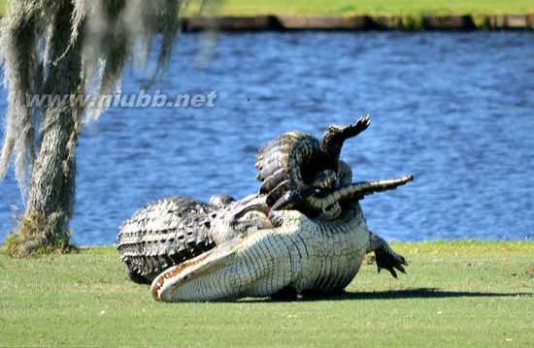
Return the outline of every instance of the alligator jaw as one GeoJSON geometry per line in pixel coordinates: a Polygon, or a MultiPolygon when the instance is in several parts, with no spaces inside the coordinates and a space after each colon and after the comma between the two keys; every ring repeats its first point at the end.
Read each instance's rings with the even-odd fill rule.
{"type": "Polygon", "coordinates": [[[168,269],[157,277],[152,283],[151,288],[152,297],[157,301],[172,302],[180,301],[195,300],[196,294],[178,293],[184,283],[191,281],[198,277],[203,275],[207,272],[213,271],[218,268],[218,264],[224,263],[231,254],[235,251],[234,247],[243,239],[237,238],[205,253],[168,269]]]}
{"type": "Polygon", "coordinates": [[[413,175],[407,175],[402,177],[391,179],[366,182],[354,183],[343,186],[326,195],[317,196],[318,190],[312,186],[308,186],[298,190],[286,192],[280,199],[273,204],[272,210],[284,210],[295,209],[301,203],[305,201],[307,205],[321,213],[325,219],[334,219],[339,216],[340,210],[339,203],[346,201],[363,200],[364,196],[379,192],[393,190],[409,182],[414,180],[413,175]]]}
{"type": "Polygon", "coordinates": [[[407,175],[398,178],[368,182],[355,183],[342,187],[323,197],[319,197],[311,196],[307,198],[307,202],[316,209],[323,210],[334,205],[336,203],[344,201],[350,201],[363,199],[364,196],[379,192],[393,190],[414,180],[414,175],[407,175]]]}
{"type": "Polygon", "coordinates": [[[342,208],[338,201],[326,207],[323,207],[321,213],[318,217],[321,220],[328,220],[326,221],[334,220],[340,217],[342,213],[342,208]]]}
{"type": "Polygon", "coordinates": [[[266,229],[250,235],[235,238],[197,257],[169,269],[158,276],[151,285],[152,297],[158,301],[167,302],[232,300],[247,296],[262,297],[271,295],[288,286],[291,281],[299,278],[303,261],[306,255],[297,260],[300,250],[304,250],[302,239],[294,236],[315,227],[301,213],[294,211],[283,211],[284,227],[279,229],[266,229]],[[302,227],[304,222],[308,227],[302,227]]]}

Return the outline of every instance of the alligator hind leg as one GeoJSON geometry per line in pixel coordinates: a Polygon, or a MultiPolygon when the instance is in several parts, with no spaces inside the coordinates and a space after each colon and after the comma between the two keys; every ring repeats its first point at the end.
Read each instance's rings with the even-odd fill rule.
{"type": "Polygon", "coordinates": [[[396,270],[406,274],[404,266],[407,266],[407,262],[404,257],[394,251],[384,239],[370,231],[369,242],[369,246],[366,253],[373,252],[375,253],[377,267],[379,273],[383,268],[389,271],[394,278],[397,278],[396,270]]]}

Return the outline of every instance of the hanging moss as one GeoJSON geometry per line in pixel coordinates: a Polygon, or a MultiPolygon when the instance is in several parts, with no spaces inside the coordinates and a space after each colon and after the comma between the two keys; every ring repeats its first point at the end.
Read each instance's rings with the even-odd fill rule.
{"type": "MultiPolygon", "coordinates": [[[[158,34],[162,35],[156,77],[162,72],[168,62],[179,27],[179,14],[186,1],[172,0],[71,0],[74,5],[71,37],[69,50],[82,40],[83,53],[83,71],[79,72],[88,85],[82,86],[81,91],[94,93],[98,95],[110,93],[119,85],[124,67],[131,57],[144,61],[152,47],[153,38],[158,34]],[[91,89],[96,80],[98,85],[96,91],[91,89]],[[134,47],[143,49],[134,51],[134,47]]],[[[8,110],[6,118],[6,134],[0,162],[0,176],[5,177],[10,158],[15,157],[17,178],[22,185],[32,163],[35,151],[32,147],[40,132],[35,126],[35,118],[44,115],[43,110],[28,108],[25,102],[27,95],[39,94],[45,75],[51,64],[57,64],[64,56],[66,52],[51,52],[51,34],[61,3],[70,0],[14,0],[2,25],[3,32],[0,43],[4,47],[3,56],[6,84],[8,91],[8,110]],[[60,57],[52,62],[49,57],[60,57]]]]}
{"type": "Polygon", "coordinates": [[[2,21],[2,33],[0,40],[8,97],[4,142],[0,159],[0,179],[5,176],[10,162],[14,159],[16,175],[23,193],[28,195],[28,205],[18,231],[7,239],[13,254],[24,254],[33,252],[41,247],[64,250],[69,241],[68,224],[73,212],[74,192],[75,150],[81,125],[88,120],[99,117],[104,109],[86,110],[68,101],[61,105],[27,105],[27,96],[61,93],[76,94],[79,99],[89,95],[98,97],[112,92],[119,87],[124,67],[132,59],[138,60],[142,67],[153,47],[154,37],[161,33],[158,64],[153,78],[159,76],[168,63],[179,27],[179,15],[186,0],[12,0],[6,17],[2,21]],[[28,173],[33,174],[28,181],[28,173]]]}

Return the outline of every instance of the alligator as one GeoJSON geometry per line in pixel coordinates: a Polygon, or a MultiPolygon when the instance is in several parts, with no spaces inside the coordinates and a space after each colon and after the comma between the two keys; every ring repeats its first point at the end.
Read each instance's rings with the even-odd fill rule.
{"type": "Polygon", "coordinates": [[[151,286],[151,292],[154,299],[165,302],[231,300],[246,297],[262,297],[282,294],[286,296],[326,294],[340,293],[355,277],[366,253],[375,251],[379,267],[388,268],[395,277],[395,269],[404,272],[405,259],[393,251],[384,240],[369,231],[358,201],[344,203],[342,214],[338,219],[327,221],[313,220],[297,210],[280,210],[271,212],[271,219],[275,221],[275,228],[261,229],[249,234],[237,236],[198,256],[168,269],[156,277],[151,286]]]}
{"type": "Polygon", "coordinates": [[[260,193],[268,194],[267,203],[274,209],[296,209],[311,217],[316,217],[320,215],[322,219],[334,219],[339,216],[341,211],[338,203],[325,208],[321,195],[326,192],[330,192],[342,184],[349,184],[352,180],[352,171],[349,165],[339,158],[345,141],[358,135],[368,128],[371,123],[369,116],[359,118],[357,122],[348,126],[332,125],[326,129],[321,142],[311,134],[300,132],[288,132],[274,139],[261,148],[257,156],[256,166],[259,171],[257,179],[262,182],[260,193]]]}
{"type": "MultiPolygon", "coordinates": [[[[231,221],[224,224],[225,218],[235,216],[250,203],[251,196],[237,202],[229,195],[220,195],[214,197],[207,203],[184,197],[176,197],[159,200],[138,211],[129,219],[122,224],[118,238],[120,255],[130,279],[138,283],[150,283],[158,273],[171,266],[182,262],[213,248],[215,244],[216,235],[234,235],[237,231],[244,232],[266,225],[265,219],[251,222],[231,221]],[[211,225],[219,225],[222,231],[215,231],[211,225]]],[[[284,134],[265,145],[257,156],[258,180],[263,182],[259,194],[264,194],[267,206],[276,209],[298,209],[314,216],[320,215],[324,219],[337,217],[340,213],[339,204],[333,201],[326,207],[324,199],[313,199],[314,190],[319,189],[323,191],[335,188],[338,183],[337,172],[347,173],[346,178],[341,174],[341,181],[348,184],[352,180],[350,167],[345,165],[338,169],[339,157],[344,140],[357,135],[370,125],[369,117],[359,119],[357,123],[347,127],[331,126],[326,130],[321,144],[313,135],[300,132],[291,132],[284,134]]]]}
{"type": "Polygon", "coordinates": [[[385,268],[396,278],[395,269],[404,272],[405,259],[392,250],[383,239],[368,230],[357,200],[368,194],[394,188],[412,180],[412,176],[367,183],[352,183],[351,169],[338,158],[344,141],[366,129],[370,123],[369,118],[362,118],[354,125],[346,127],[332,126],[326,131],[321,144],[310,134],[293,132],[284,134],[263,147],[258,156],[259,178],[263,183],[259,194],[236,201],[227,196],[219,196],[207,203],[180,197],[158,201],[139,211],[122,225],[119,235],[119,250],[131,279],[142,284],[152,281],[153,296],[161,300],[201,300],[283,293],[288,289],[295,293],[336,291],[344,288],[357,272],[364,253],[375,251],[378,269],[385,268]],[[200,281],[210,274],[213,266],[213,257],[229,266],[236,260],[236,268],[251,267],[255,271],[262,267],[262,278],[271,279],[271,288],[267,291],[253,279],[243,284],[214,272],[215,279],[221,276],[236,287],[219,284],[214,293],[198,289],[193,293],[179,291],[201,272],[200,281]],[[294,272],[299,280],[288,277],[289,281],[275,282],[272,277],[277,278],[278,266],[271,270],[265,257],[279,265],[296,250],[286,250],[286,255],[280,257],[269,254],[271,244],[254,244],[258,239],[265,240],[291,241],[292,245],[307,248],[313,252],[294,265],[304,273],[294,272]],[[243,265],[240,256],[251,255],[243,252],[243,245],[250,245],[250,251],[264,255],[252,265],[243,265]],[[328,264],[320,271],[309,273],[309,262],[321,264],[321,259],[328,264]],[[352,267],[347,265],[344,258],[345,251],[353,261],[352,267]],[[322,245],[316,250],[318,240],[322,245]],[[324,257],[316,258],[316,252],[324,257]]]}
{"type": "MultiPolygon", "coordinates": [[[[139,210],[122,225],[118,236],[121,259],[131,280],[138,283],[151,283],[156,276],[166,269],[202,254],[238,236],[246,236],[254,232],[275,227],[273,211],[267,204],[267,194],[255,194],[236,201],[232,200],[223,205],[217,205],[213,203],[219,196],[207,203],[184,197],[176,197],[159,200],[139,210]]],[[[323,197],[324,206],[357,201],[366,195],[385,190],[391,190],[412,180],[411,175],[395,179],[383,180],[346,185],[323,197]]],[[[317,222],[330,220],[317,218],[317,222]]]]}

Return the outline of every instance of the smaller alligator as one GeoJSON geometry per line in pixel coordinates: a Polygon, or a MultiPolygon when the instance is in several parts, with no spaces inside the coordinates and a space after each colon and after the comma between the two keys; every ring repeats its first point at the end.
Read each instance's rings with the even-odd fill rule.
{"type": "Polygon", "coordinates": [[[322,219],[334,219],[340,215],[341,211],[338,204],[331,206],[324,206],[325,200],[321,199],[324,194],[331,192],[341,185],[349,185],[352,180],[352,171],[349,165],[339,158],[345,141],[358,135],[367,129],[371,125],[370,116],[362,117],[354,124],[346,126],[332,125],[326,129],[321,142],[311,134],[300,132],[288,132],[272,140],[262,147],[258,153],[256,166],[260,172],[256,178],[262,182],[260,193],[268,194],[267,201],[268,205],[274,209],[296,209],[311,217],[321,216],[322,219]]]}

